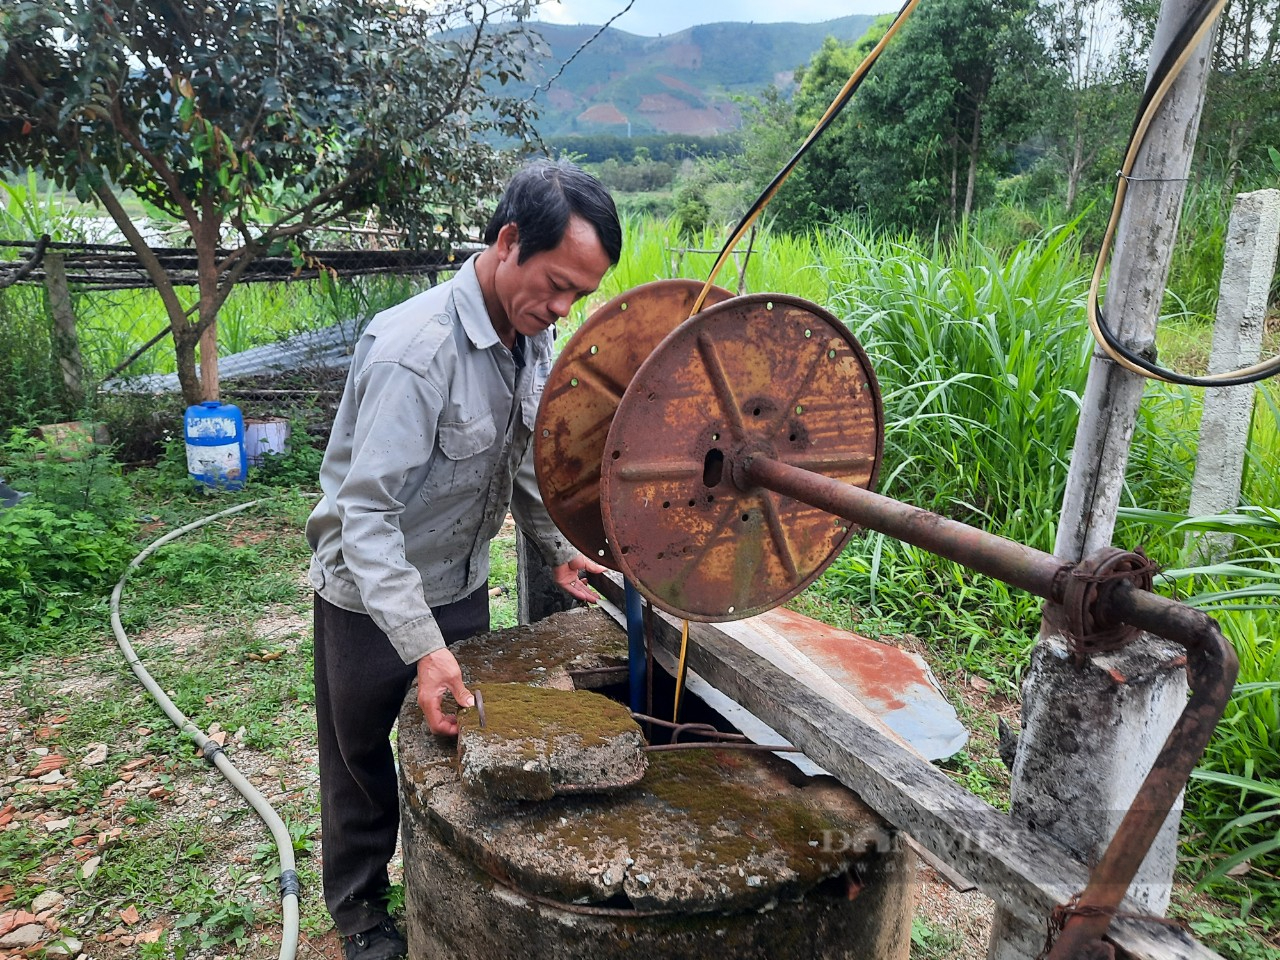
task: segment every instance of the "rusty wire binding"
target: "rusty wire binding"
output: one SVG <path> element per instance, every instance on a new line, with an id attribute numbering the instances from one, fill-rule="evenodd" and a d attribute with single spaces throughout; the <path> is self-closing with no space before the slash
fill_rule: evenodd
<path id="1" fill-rule="evenodd" d="M 1060 604 L 1045 618 L 1067 638 L 1073 660 L 1077 667 L 1082 666 L 1086 657 L 1101 653 L 1117 651 L 1141 633 L 1140 629 L 1117 620 L 1109 614 L 1109 598 L 1115 584 L 1125 582 L 1144 592 L 1152 592 L 1158 567 L 1139 546 L 1134 552 L 1115 548 L 1105 548 L 1086 558 L 1067 571 Z"/>
<path id="2" fill-rule="evenodd" d="M 1189 927 L 1183 920 L 1146 913 L 1140 914 L 1099 906 L 1081 906 L 1078 901 L 1081 894 L 1076 894 L 1066 903 L 1054 907 L 1048 918 L 1045 943 L 1034 960 L 1046 960 L 1068 920 L 1073 917 L 1106 919 L 1108 923 L 1117 918 L 1121 918 L 1153 922 L 1184 932 L 1189 932 Z M 1115 954 L 1113 945 L 1102 939 L 1091 944 L 1091 949 L 1079 956 L 1077 960 L 1114 960 Z"/>

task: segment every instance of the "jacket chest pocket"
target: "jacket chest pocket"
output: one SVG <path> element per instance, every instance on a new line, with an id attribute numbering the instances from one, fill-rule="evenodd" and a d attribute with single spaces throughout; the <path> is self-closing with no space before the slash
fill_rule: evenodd
<path id="1" fill-rule="evenodd" d="M 446 458 L 456 461 L 468 459 L 488 452 L 494 445 L 497 438 L 496 424 L 491 413 L 487 413 L 467 421 L 440 422 L 438 426 L 438 446 Z"/>

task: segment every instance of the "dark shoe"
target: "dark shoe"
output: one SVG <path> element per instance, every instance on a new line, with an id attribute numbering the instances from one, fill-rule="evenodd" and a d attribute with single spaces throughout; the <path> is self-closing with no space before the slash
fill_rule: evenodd
<path id="1" fill-rule="evenodd" d="M 388 918 L 369 930 L 342 938 L 342 942 L 345 960 L 396 960 L 407 956 L 407 943 L 393 921 Z"/>

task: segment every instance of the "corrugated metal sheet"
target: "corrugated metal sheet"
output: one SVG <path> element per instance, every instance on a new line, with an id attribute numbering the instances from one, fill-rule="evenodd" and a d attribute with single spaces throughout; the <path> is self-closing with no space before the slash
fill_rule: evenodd
<path id="1" fill-rule="evenodd" d="M 795 612 L 778 607 L 758 618 L 786 637 L 789 642 L 884 721 L 886 725 L 930 760 L 947 758 L 962 749 L 968 736 L 954 709 L 942 695 L 928 665 L 916 654 L 825 624 Z"/>
<path id="2" fill-rule="evenodd" d="M 277 343 L 263 345 L 240 353 L 219 358 L 219 378 L 224 379 L 240 376 L 258 376 L 300 369 L 323 370 L 349 368 L 352 351 L 366 322 L 365 318 L 355 318 L 323 329 L 304 332 Z M 176 373 L 114 379 L 103 383 L 102 390 L 109 392 L 165 393 L 180 390 Z"/>

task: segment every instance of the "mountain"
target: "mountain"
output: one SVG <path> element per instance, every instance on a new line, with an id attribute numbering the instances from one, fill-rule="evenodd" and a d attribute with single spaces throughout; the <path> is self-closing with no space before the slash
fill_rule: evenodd
<path id="1" fill-rule="evenodd" d="M 734 96 L 756 94 L 771 83 L 785 89 L 791 86 L 795 69 L 807 63 L 828 35 L 850 42 L 865 33 L 875 17 L 853 15 L 814 24 L 782 23 L 765 24 L 724 22 L 700 25 L 662 37 L 642 37 L 610 27 L 588 45 L 547 89 L 539 92 L 540 118 L 537 125 L 543 137 L 596 133 L 631 135 L 654 133 L 709 135 L 736 130 L 742 121 Z M 549 50 L 527 88 L 545 85 L 565 61 L 596 32 L 597 26 L 532 23 L 529 28 L 540 34 Z"/>

